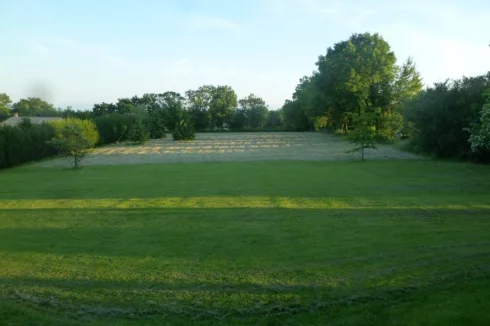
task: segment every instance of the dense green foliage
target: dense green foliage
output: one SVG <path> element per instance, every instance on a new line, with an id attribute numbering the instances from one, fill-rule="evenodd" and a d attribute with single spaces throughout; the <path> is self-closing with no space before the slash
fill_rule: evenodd
<path id="1" fill-rule="evenodd" d="M 17 113 L 22 117 L 53 117 L 58 116 L 58 113 L 53 105 L 39 98 L 35 97 L 31 97 L 26 99 L 22 99 L 12 105 L 12 112 Z"/>
<path id="2" fill-rule="evenodd" d="M 470 130 L 472 126 L 480 121 L 485 101 L 484 92 L 490 88 L 490 74 L 469 78 L 465 77 L 452 82 L 438 83 L 424 91 L 406 106 L 405 117 L 411 128 L 410 134 L 412 147 L 417 151 L 442 157 L 465 158 L 476 158 L 480 153 L 472 153 L 470 139 Z"/>
<path id="3" fill-rule="evenodd" d="M 490 246 L 490 170 L 484 166 L 422 160 L 369 162 L 360 165 L 341 162 L 247 162 L 90 167 L 71 171 L 31 167 L 24 167 L 1 172 L 2 195 L 0 201 L 0 324 L 11 325 L 241 325 L 438 325 L 488 325 Z"/>
<path id="4" fill-rule="evenodd" d="M 376 128 L 376 116 L 374 112 L 363 112 L 359 115 L 353 112 L 350 117 L 355 128 L 354 130 L 348 133 L 348 138 L 350 143 L 354 144 L 354 147 L 348 152 L 361 152 L 361 160 L 364 161 L 364 154 L 366 149 L 376 149 L 375 145 L 377 141 Z"/>
<path id="5" fill-rule="evenodd" d="M 96 117 L 94 120 L 100 137 L 99 144 L 107 144 L 119 142 L 123 141 L 127 139 L 127 135 L 129 130 L 136 120 L 136 116 L 129 114 L 123 114 L 113 113 Z"/>
<path id="6" fill-rule="evenodd" d="M 233 129 L 236 130 L 244 129 L 255 130 L 259 130 L 264 129 L 267 121 L 269 112 L 265 101 L 261 98 L 251 93 L 248 97 L 239 100 L 239 107 L 236 111 L 234 115 L 240 118 L 238 119 L 234 119 Z"/>
<path id="7" fill-rule="evenodd" d="M 215 87 L 211 85 L 205 85 L 200 87 L 196 90 L 190 90 L 186 92 L 186 98 L 188 105 L 188 110 L 191 118 L 194 123 L 196 130 L 200 131 L 204 131 L 211 127 L 211 118 L 209 110 L 211 103 L 212 95 L 214 91 Z"/>
<path id="8" fill-rule="evenodd" d="M 54 126 L 47 124 L 42 124 L 38 125 L 24 122 L 19 126 L 0 126 L 0 168 L 6 168 L 37 160 L 54 155 L 55 151 L 51 146 L 45 143 L 53 137 L 55 133 Z"/>
<path id="9" fill-rule="evenodd" d="M 49 141 L 47 143 L 53 146 L 59 154 L 63 154 L 74 168 L 78 168 L 81 161 L 99 141 L 99 136 L 95 123 L 89 120 L 82 120 L 73 118 L 69 118 L 64 120 L 56 121 L 52 123 L 55 129 L 55 136 Z"/>
<path id="10" fill-rule="evenodd" d="M 484 93 L 490 89 L 490 74 L 476 77 L 464 77 L 459 80 L 438 83 L 423 90 L 422 79 L 411 57 L 399 64 L 389 44 L 378 33 L 356 34 L 327 48 L 326 54 L 319 56 L 313 74 L 301 78 L 292 95 L 292 99 L 286 101 L 279 111 L 270 110 L 263 99 L 253 94 L 239 100 L 231 85 L 204 85 L 194 90 L 189 90 L 183 95 L 176 92 L 152 93 L 119 99 L 114 103 L 96 103 L 91 111 L 75 111 L 70 108 L 56 111 L 52 105 L 38 98 L 22 99 L 12 105 L 8 95 L 0 93 L 0 122 L 16 112 L 23 116 L 58 116 L 95 120 L 101 136 L 100 145 L 127 140 L 129 131 L 137 119 L 142 119 L 145 132 L 153 139 L 163 138 L 167 132 L 174 132 L 179 138 L 182 131 L 172 130 L 181 124 L 184 112 L 188 113 L 186 127 L 200 131 L 298 131 L 329 130 L 339 134 L 355 133 L 349 138 L 358 138 L 359 134 L 355 129 L 359 117 L 365 114 L 373 117 L 374 139 L 379 142 L 388 142 L 410 137 L 411 150 L 436 156 L 486 161 L 490 159 L 487 136 L 487 111 L 484 107 Z"/>
<path id="11" fill-rule="evenodd" d="M 4 121 L 5 120 L 11 116 L 11 104 L 12 102 L 10 98 L 7 94 L 3 93 L 0 93 L 0 122 Z"/>
<path id="12" fill-rule="evenodd" d="M 184 114 L 179 122 L 176 123 L 174 130 L 172 134 L 173 140 L 178 141 L 190 141 L 195 139 L 195 132 L 193 124 L 188 115 L 189 114 Z"/>
<path id="13" fill-rule="evenodd" d="M 329 48 L 324 56 L 320 56 L 316 64 L 319 69 L 310 77 L 303 77 L 294 92 L 292 101 L 287 101 L 283 107 L 284 121 L 286 128 L 297 130 L 308 130 L 329 127 L 342 130 L 345 134 L 353 122 L 353 113 L 360 115 L 364 112 L 369 113 L 377 113 L 375 124 L 377 137 L 392 141 L 403 127 L 401 112 L 404 104 L 419 92 L 422 88 L 422 83 L 411 57 L 401 66 L 396 65 L 396 58 L 389 45 L 380 35 L 367 33 L 352 35 L 349 40 L 340 42 Z"/>
<path id="14" fill-rule="evenodd" d="M 479 121 L 471 125 L 469 142 L 470 142 L 472 151 L 477 155 L 485 160 L 490 160 L 490 91 L 485 94 L 487 99 L 485 104 L 481 112 Z"/>
<path id="15" fill-rule="evenodd" d="M 70 106 L 63 110 L 59 109 L 58 114 L 61 117 L 65 119 L 68 118 L 75 118 L 83 120 L 89 120 L 93 119 L 93 113 L 92 111 L 84 110 L 75 110 L 71 107 Z"/>
<path id="16" fill-rule="evenodd" d="M 136 144 L 143 144 L 148 141 L 150 137 L 150 133 L 145 127 L 142 121 L 143 120 L 137 119 L 130 129 L 129 128 L 128 138 L 130 141 Z"/>

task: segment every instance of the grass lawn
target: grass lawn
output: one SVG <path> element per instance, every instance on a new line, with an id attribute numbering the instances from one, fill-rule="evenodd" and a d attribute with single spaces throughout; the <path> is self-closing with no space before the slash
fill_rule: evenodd
<path id="1" fill-rule="evenodd" d="M 271 325 L 490 325 L 490 167 L 425 160 L 365 162 L 242 162 L 148 165 L 90 166 L 77 171 L 29 166 L 0 172 L 0 325 L 71 325 L 94 324 L 150 325 L 227 324 Z"/>

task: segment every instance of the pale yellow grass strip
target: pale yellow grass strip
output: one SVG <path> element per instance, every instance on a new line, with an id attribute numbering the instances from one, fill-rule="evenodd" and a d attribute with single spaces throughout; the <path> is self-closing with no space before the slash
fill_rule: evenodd
<path id="1" fill-rule="evenodd" d="M 419 209 L 447 209 L 451 210 L 462 209 L 490 209 L 490 205 L 472 204 L 472 203 L 457 205 L 425 205 L 418 203 L 404 203 L 400 205 L 381 202 L 366 201 L 361 198 L 351 199 L 347 202 L 342 200 L 329 198 L 303 198 L 281 197 L 251 196 L 234 197 L 228 196 L 215 196 L 211 197 L 178 197 L 117 199 L 113 198 L 99 199 L 22 199 L 0 200 L 0 210 L 25 209 L 102 209 L 109 208 L 122 209 L 145 208 L 276 208 L 299 209 Z"/>

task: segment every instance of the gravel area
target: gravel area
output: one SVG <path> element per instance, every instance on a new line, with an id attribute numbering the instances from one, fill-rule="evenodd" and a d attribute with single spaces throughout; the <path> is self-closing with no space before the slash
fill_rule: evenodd
<path id="1" fill-rule="evenodd" d="M 351 147 L 346 141 L 337 136 L 324 133 L 304 132 L 258 132 L 254 133 L 203 133 L 197 134 L 196 140 L 191 142 L 175 142 L 170 137 L 159 140 L 152 140 L 143 145 L 118 144 L 97 148 L 83 160 L 83 165 L 107 165 L 159 163 L 194 162 L 245 161 L 278 160 L 357 160 L 361 157 L 359 153 L 345 153 Z M 377 150 L 368 150 L 365 155 L 367 160 L 380 159 L 413 159 L 419 157 L 412 154 L 400 151 L 389 145 L 379 145 Z M 44 161 L 36 164 L 43 167 L 60 166 L 68 165 L 65 159 L 58 158 L 52 160 Z"/>

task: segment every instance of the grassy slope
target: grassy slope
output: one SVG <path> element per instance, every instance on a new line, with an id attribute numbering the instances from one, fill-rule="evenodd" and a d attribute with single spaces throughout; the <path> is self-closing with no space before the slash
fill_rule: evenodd
<path id="1" fill-rule="evenodd" d="M 376 325 L 474 325 L 490 323 L 485 302 L 490 301 L 490 168 L 482 166 L 426 161 L 387 161 L 360 163 L 330 162 L 271 162 L 92 167 L 76 171 L 24 167 L 0 172 L 0 323 L 43 324 L 125 323 L 130 324 L 186 324 L 191 320 L 201 323 L 289 324 Z"/>

